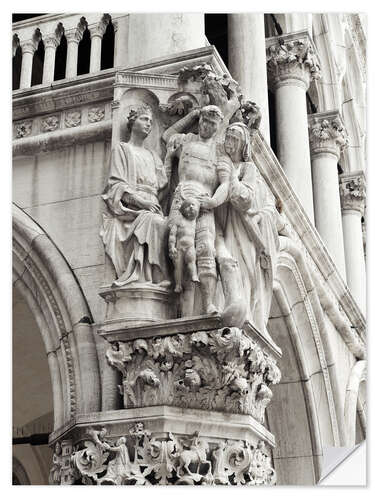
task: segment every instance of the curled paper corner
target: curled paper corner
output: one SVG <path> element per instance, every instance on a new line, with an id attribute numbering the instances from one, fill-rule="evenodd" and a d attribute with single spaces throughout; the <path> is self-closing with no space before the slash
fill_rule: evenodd
<path id="1" fill-rule="evenodd" d="M 327 447 L 323 448 L 323 466 L 322 475 L 318 483 L 320 486 L 366 486 L 367 471 L 366 452 L 366 440 L 352 447 Z"/>

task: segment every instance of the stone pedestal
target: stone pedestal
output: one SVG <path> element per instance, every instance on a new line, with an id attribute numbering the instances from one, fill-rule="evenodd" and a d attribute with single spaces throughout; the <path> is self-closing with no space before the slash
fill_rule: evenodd
<path id="1" fill-rule="evenodd" d="M 107 303 L 105 320 L 116 322 L 122 322 L 129 326 L 175 318 L 176 317 L 175 306 L 175 300 L 173 300 L 173 292 L 169 289 L 152 284 L 142 283 L 137 283 L 119 287 L 103 286 L 100 290 L 100 294 Z"/>
<path id="2" fill-rule="evenodd" d="M 314 216 L 312 186 L 306 102 L 306 92 L 309 88 L 311 79 L 317 79 L 320 75 L 320 66 L 313 43 L 307 31 L 302 31 L 281 36 L 266 39 L 267 53 L 267 62 L 269 82 L 275 94 L 277 130 L 277 156 L 294 190 L 311 221 L 314 222 Z"/>
<path id="3" fill-rule="evenodd" d="M 272 397 L 271 386 L 280 382 L 280 372 L 275 361 L 281 354 L 278 347 L 246 323 L 243 329 L 222 327 L 220 318 L 216 316 L 174 320 L 135 327 L 110 328 L 106 324 L 98 333 L 108 341 L 107 361 L 120 372 L 122 379 L 121 390 L 123 401 L 123 409 L 80 415 L 70 425 L 51 434 L 50 443 L 70 443 L 70 453 L 62 453 L 60 444 L 55 445 L 54 465 L 51 472 L 56 484 L 192 484 L 227 484 L 268 485 L 276 483 L 276 476 L 272 464 L 272 448 L 275 444 L 273 435 L 264 427 L 264 412 Z M 60 469 L 61 463 L 69 464 L 69 471 Z"/>

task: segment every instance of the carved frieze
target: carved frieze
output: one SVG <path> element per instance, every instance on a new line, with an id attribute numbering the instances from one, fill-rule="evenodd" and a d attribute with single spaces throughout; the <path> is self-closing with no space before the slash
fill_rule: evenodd
<path id="1" fill-rule="evenodd" d="M 222 440 L 215 442 L 209 442 L 196 431 L 191 435 L 176 436 L 170 432 L 165 438 L 154 436 L 144 428 L 143 422 L 137 422 L 126 435 L 114 439 L 107 436 L 107 431 L 104 427 L 99 431 L 91 428 L 87 430 L 86 439 L 76 444 L 69 457 L 61 452 L 62 446 L 57 442 L 50 477 L 50 484 L 128 485 L 273 485 L 276 481 L 276 474 L 272 466 L 270 452 L 264 441 L 260 440 L 255 445 L 245 441 Z"/>
<path id="2" fill-rule="evenodd" d="M 98 122 L 104 119 L 105 113 L 104 107 L 97 107 L 89 109 L 88 114 L 88 119 L 89 123 L 93 123 Z"/>
<path id="3" fill-rule="evenodd" d="M 29 136 L 31 134 L 32 128 L 32 121 L 24 121 L 15 124 L 15 138 L 17 139 Z"/>
<path id="4" fill-rule="evenodd" d="M 366 193 L 366 186 L 364 174 L 363 172 L 357 172 L 350 174 L 342 174 L 340 177 L 340 190 L 341 204 L 342 210 L 354 210 L 359 212 L 363 215 L 364 214 Z"/>
<path id="5" fill-rule="evenodd" d="M 290 79 L 297 80 L 306 91 L 310 84 L 310 79 L 317 79 L 321 77 L 320 64 L 314 46 L 307 32 L 305 33 L 299 33 L 267 39 L 267 47 L 266 51 L 267 57 L 267 67 L 272 84 L 276 87 L 287 84 Z"/>
<path id="6" fill-rule="evenodd" d="M 310 148 L 312 155 L 323 153 L 330 153 L 334 155 L 339 159 L 341 152 L 348 144 L 348 136 L 340 116 L 338 112 L 329 112 L 310 115 L 309 118 L 309 134 Z"/>
<path id="7" fill-rule="evenodd" d="M 263 422 L 265 410 L 272 397 L 271 385 L 280 382 L 280 372 L 274 359 L 262 350 L 260 346 L 239 328 L 225 328 L 206 332 L 196 332 L 188 335 L 178 334 L 165 337 L 156 337 L 148 339 L 140 339 L 130 342 L 114 342 L 107 352 L 107 358 L 110 364 L 117 368 L 122 374 L 122 383 L 120 390 L 123 396 L 124 408 L 129 408 L 159 405 L 170 405 L 185 408 L 212 410 L 252 415 L 258 421 Z"/>
<path id="8" fill-rule="evenodd" d="M 52 115 L 42 119 L 41 124 L 41 131 L 44 132 L 49 132 L 57 130 L 59 127 L 60 117 L 57 115 Z"/>
<path id="9" fill-rule="evenodd" d="M 81 123 L 81 113 L 78 109 L 74 111 L 70 111 L 66 113 L 65 118 L 65 127 L 70 128 L 79 126 Z"/>

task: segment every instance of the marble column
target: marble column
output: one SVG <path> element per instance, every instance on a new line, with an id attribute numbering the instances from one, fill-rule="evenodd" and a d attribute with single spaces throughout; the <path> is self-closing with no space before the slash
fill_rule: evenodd
<path id="1" fill-rule="evenodd" d="M 281 36 L 273 37 L 266 40 L 267 65 L 270 85 L 275 94 L 276 116 L 277 155 L 292 187 L 313 224 L 314 222 L 312 183 L 309 145 L 306 94 L 312 79 L 320 78 L 320 67 L 313 43 L 307 31 L 302 31 Z"/>
<path id="2" fill-rule="evenodd" d="M 53 82 L 54 78 L 55 63 L 56 49 L 60 42 L 54 34 L 53 35 L 49 35 L 43 39 L 45 51 L 44 65 L 43 68 L 43 76 L 42 83 L 47 84 Z"/>
<path id="3" fill-rule="evenodd" d="M 260 130 L 269 144 L 269 122 L 268 99 L 267 72 L 264 21 L 264 14 L 256 13 L 246 14 L 242 13 L 240 14 L 228 14 L 228 50 L 229 70 L 233 78 L 239 82 L 245 97 L 255 102 L 260 108 L 262 115 L 262 120 L 260 126 Z"/>
<path id="4" fill-rule="evenodd" d="M 95 25 L 89 26 L 90 33 L 91 39 L 90 66 L 89 73 L 100 71 L 101 67 L 101 55 L 102 39 L 107 27 L 108 23 L 101 21 Z"/>
<path id="5" fill-rule="evenodd" d="M 20 89 L 27 88 L 31 87 L 32 69 L 33 63 L 33 57 L 34 53 L 37 48 L 37 45 L 34 40 L 26 40 L 28 41 L 21 42 L 22 56 L 21 72 L 20 81 Z"/>
<path id="6" fill-rule="evenodd" d="M 78 54 L 78 45 L 84 33 L 80 30 L 75 28 L 65 32 L 65 36 L 67 41 L 67 50 L 66 73 L 66 78 L 72 78 L 77 76 Z"/>
<path id="7" fill-rule="evenodd" d="M 361 219 L 364 213 L 365 207 L 365 200 L 366 190 L 365 179 L 363 171 L 358 171 L 347 174 L 340 175 L 340 189 L 345 255 L 347 282 L 349 288 L 353 296 L 364 315 L 366 311 L 366 275 L 364 255 Z"/>
<path id="8" fill-rule="evenodd" d="M 312 173 L 314 206 L 315 223 L 317 229 L 328 249 L 343 278 L 346 279 L 344 246 L 342 224 L 337 165 L 341 152 L 347 145 L 347 134 L 338 111 L 331 111 L 309 115 L 309 133 Z"/>

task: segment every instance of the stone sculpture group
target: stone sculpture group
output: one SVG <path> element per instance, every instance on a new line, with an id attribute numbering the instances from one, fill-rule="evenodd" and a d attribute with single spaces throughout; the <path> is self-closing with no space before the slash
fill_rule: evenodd
<path id="1" fill-rule="evenodd" d="M 153 114 L 150 105 L 143 104 L 131 110 L 127 122 L 130 139 L 115 146 L 112 152 L 109 177 L 103 196 L 108 208 L 101 232 L 106 251 L 114 265 L 116 276 L 111 288 L 145 284 L 173 291 L 177 294 L 178 314 L 180 318 L 221 313 L 224 325 L 240 327 L 247 321 L 265 334 L 271 304 L 273 279 L 279 243 L 278 236 L 284 226 L 273 197 L 251 159 L 251 136 L 259 125 L 260 114 L 256 104 L 243 100 L 237 83 L 228 77 L 218 77 L 205 65 L 180 71 L 180 78 L 200 78 L 207 105 L 193 109 L 163 132 L 161 139 L 167 148 L 164 163 L 155 152 L 145 147 L 144 142 L 152 130 Z M 197 126 L 197 133 L 188 131 Z"/>

